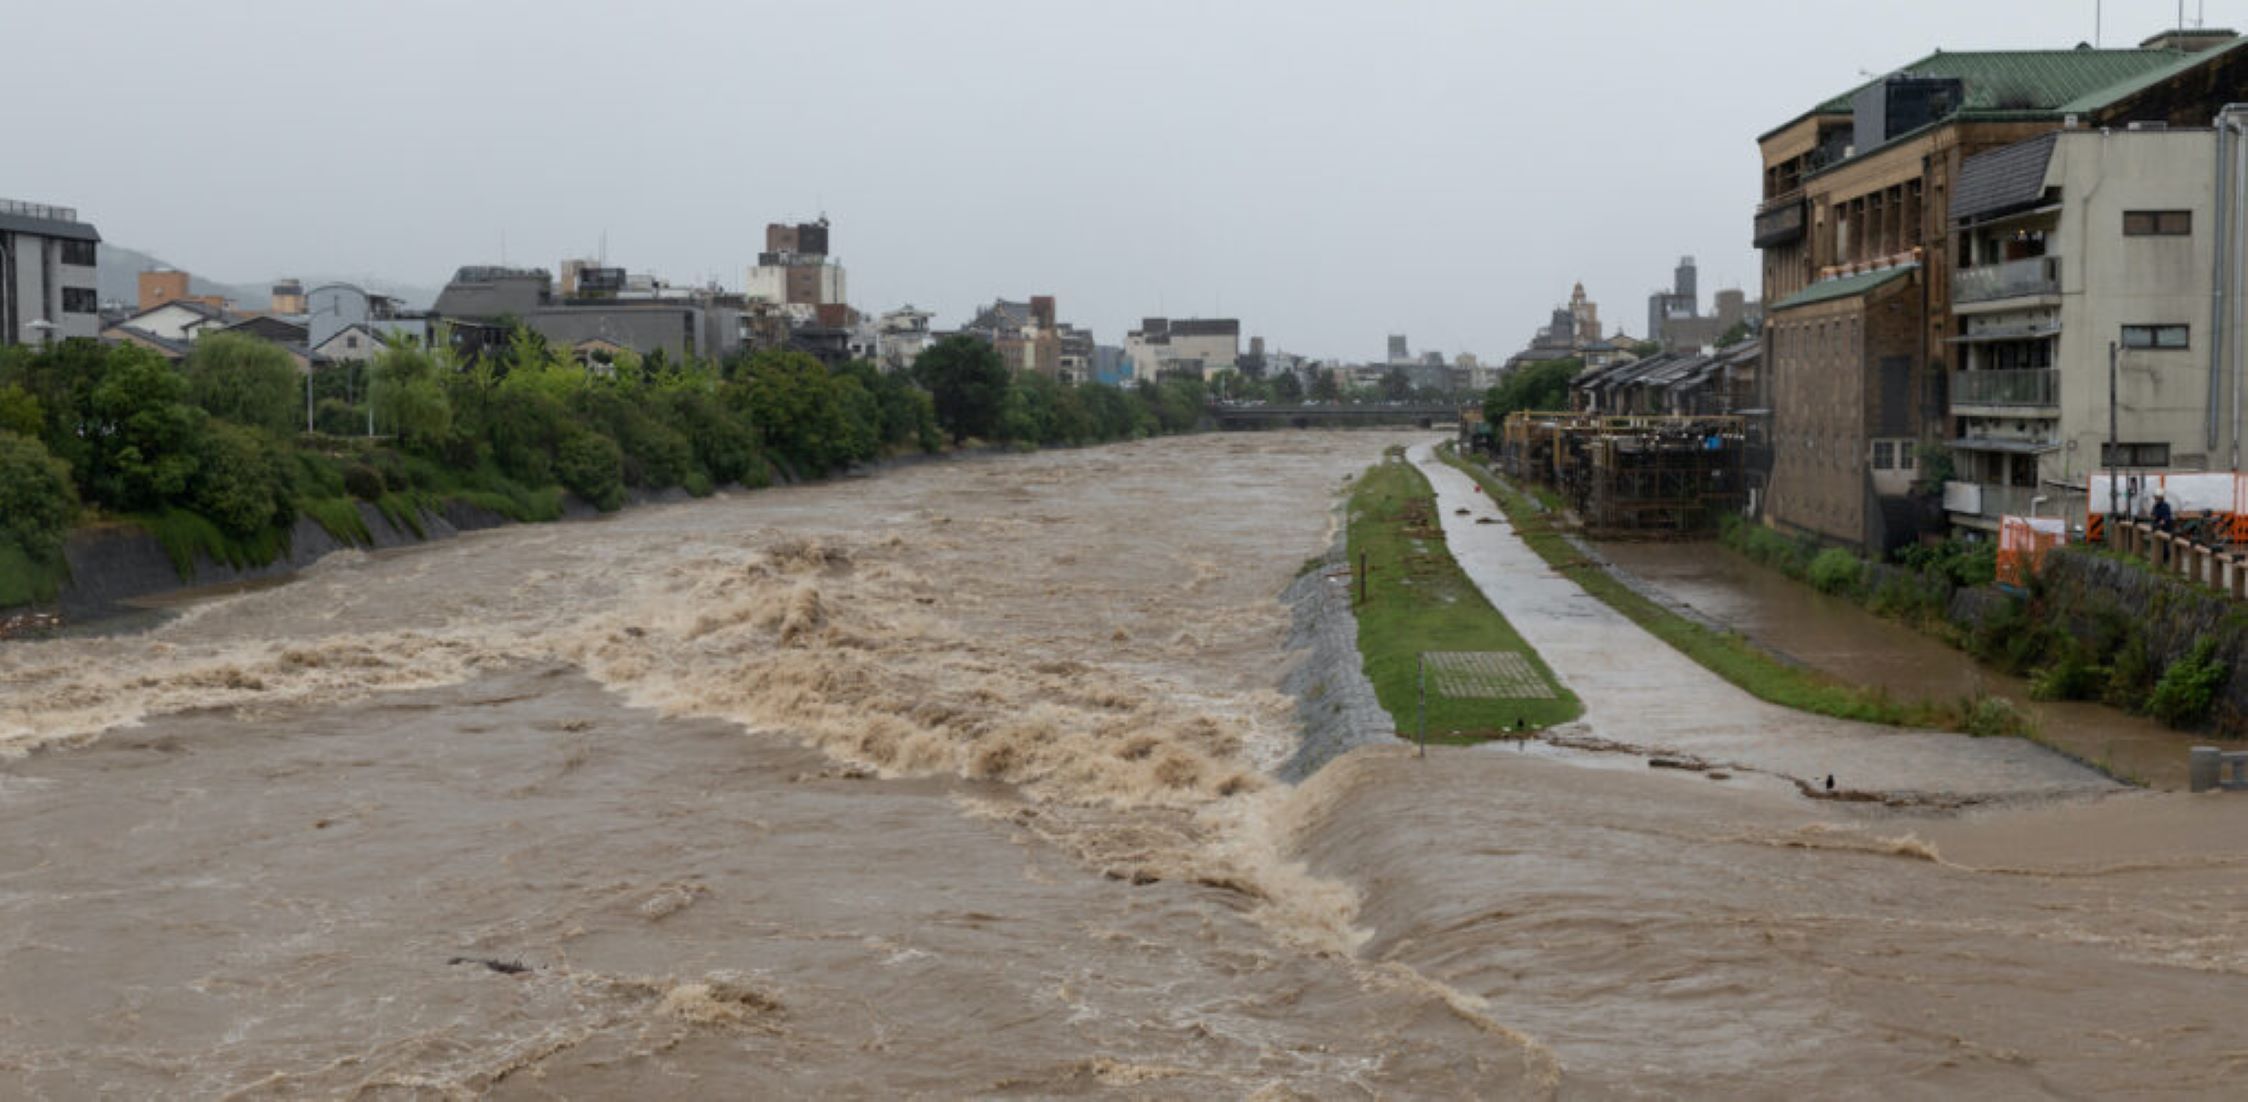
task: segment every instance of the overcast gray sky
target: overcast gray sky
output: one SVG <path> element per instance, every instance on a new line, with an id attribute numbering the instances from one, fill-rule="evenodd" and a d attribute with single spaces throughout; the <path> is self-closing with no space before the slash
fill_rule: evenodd
<path id="1" fill-rule="evenodd" d="M 510 262 L 550 266 L 607 242 L 610 262 L 683 282 L 715 278 L 738 289 L 768 221 L 829 215 L 855 306 L 874 311 L 913 301 L 952 325 L 993 296 L 1058 295 L 1062 314 L 1115 344 L 1140 315 L 1222 313 L 1289 351 L 1377 359 L 1389 332 L 1409 333 L 1414 349 L 1508 355 L 1581 278 L 1610 326 L 1643 331 L 1646 300 L 1682 253 L 1700 258 L 1704 293 L 1757 280 L 1748 227 L 1759 172 L 1754 137 L 1817 101 L 1935 49 L 2068 47 L 2093 36 L 2095 0 L 1575 0 L 1199 0 L 909 0 L 834 2 L 128 2 L 1 0 L 0 196 L 77 206 L 108 238 L 220 280 L 252 282 L 290 274 L 371 274 L 435 287 L 464 262 Z M 2107 45 L 2130 44 L 2176 21 L 2176 0 L 2104 0 Z M 2248 25 L 2248 0 L 2186 0 L 2213 25 Z"/>

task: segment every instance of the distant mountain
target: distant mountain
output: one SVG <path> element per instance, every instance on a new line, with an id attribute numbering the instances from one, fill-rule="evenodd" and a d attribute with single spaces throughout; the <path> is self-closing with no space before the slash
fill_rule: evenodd
<path id="1" fill-rule="evenodd" d="M 101 301 L 131 304 L 138 301 L 138 274 L 156 267 L 180 267 L 134 249 L 104 243 L 99 246 L 98 291 Z M 375 277 L 297 276 L 307 290 L 328 282 L 344 282 L 400 299 L 411 309 L 426 309 L 437 298 L 438 289 L 409 285 Z M 221 283 L 190 271 L 189 288 L 193 295 L 220 295 L 247 309 L 264 309 L 270 302 L 271 282 L 240 284 Z"/>
<path id="2" fill-rule="evenodd" d="M 138 299 L 138 274 L 147 270 L 174 266 L 139 251 L 105 243 L 98 247 L 98 293 L 102 302 L 136 303 Z M 190 294 L 225 296 L 244 306 L 262 307 L 270 300 L 270 287 L 225 284 L 194 274 L 191 270 L 189 284 Z"/>

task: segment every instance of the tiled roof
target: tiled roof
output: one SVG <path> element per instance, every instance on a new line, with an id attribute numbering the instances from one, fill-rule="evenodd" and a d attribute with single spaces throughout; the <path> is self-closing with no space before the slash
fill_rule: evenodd
<path id="1" fill-rule="evenodd" d="M 34 216 L 0 212 L 0 232 L 33 234 L 53 238 L 98 242 L 102 240 L 97 230 L 90 224 Z"/>
<path id="2" fill-rule="evenodd" d="M 2204 51 L 2177 56 L 2170 64 L 2152 69 L 2108 86 L 2088 92 L 2063 104 L 2058 110 L 2062 113 L 2087 113 L 2109 105 L 2187 71 L 2248 45 L 2248 37 L 2239 37 Z"/>
<path id="3" fill-rule="evenodd" d="M 2042 198 L 2051 155 L 2060 133 L 2056 131 L 1964 160 L 1948 214 L 1955 223 L 2027 206 Z"/>
<path id="4" fill-rule="evenodd" d="M 2161 73 L 2191 67 L 2192 62 L 2214 56 L 2214 52 L 2185 55 L 2162 49 L 2074 49 L 2064 50 L 1936 52 L 1888 75 L 1958 78 L 1965 84 L 1965 113 L 2024 111 L 2060 112 L 2079 100 L 2096 97 L 2101 104 L 2114 97 L 2098 98 L 2095 94 L 2133 81 L 2156 81 Z M 1849 112 L 1856 93 L 1888 77 L 1865 83 L 1817 107 L 1817 112 Z"/>
<path id="5" fill-rule="evenodd" d="M 1851 115 L 1855 94 L 1890 75 L 1960 78 L 1965 87 L 1964 115 L 2024 114 L 2049 117 L 2097 109 L 2239 47 L 2244 39 L 2193 54 L 2167 49 L 2072 49 L 2068 50 L 1936 52 L 1884 76 L 1862 84 L 1817 105 L 1760 136 L 1765 139 L 1807 118 L 1819 115 Z"/>
<path id="6" fill-rule="evenodd" d="M 1777 311 L 1858 295 L 1917 271 L 1917 265 L 1906 265 L 1822 281 L 1778 302 L 1770 309 Z"/>

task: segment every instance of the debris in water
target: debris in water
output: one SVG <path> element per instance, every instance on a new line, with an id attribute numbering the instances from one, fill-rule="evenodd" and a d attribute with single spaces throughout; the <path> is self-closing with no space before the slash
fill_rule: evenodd
<path id="1" fill-rule="evenodd" d="M 504 961 L 492 958 L 479 958 L 456 956 L 448 961 L 448 965 L 473 964 L 480 964 L 495 973 L 506 975 L 528 973 L 532 969 L 520 961 Z"/>

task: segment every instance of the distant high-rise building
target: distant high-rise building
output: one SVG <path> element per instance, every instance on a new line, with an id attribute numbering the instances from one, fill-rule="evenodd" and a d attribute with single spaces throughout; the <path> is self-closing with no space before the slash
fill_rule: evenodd
<path id="1" fill-rule="evenodd" d="M 1401 364 L 1411 361 L 1408 340 L 1406 335 L 1398 334 L 1388 336 L 1388 343 L 1387 362 L 1394 364 Z"/>
<path id="2" fill-rule="evenodd" d="M 816 315 L 818 307 L 848 303 L 844 268 L 829 256 L 829 222 L 825 218 L 813 223 L 767 225 L 766 250 L 759 255 L 759 264 L 749 270 L 746 292 L 748 299 L 801 308 L 806 315 Z"/>

